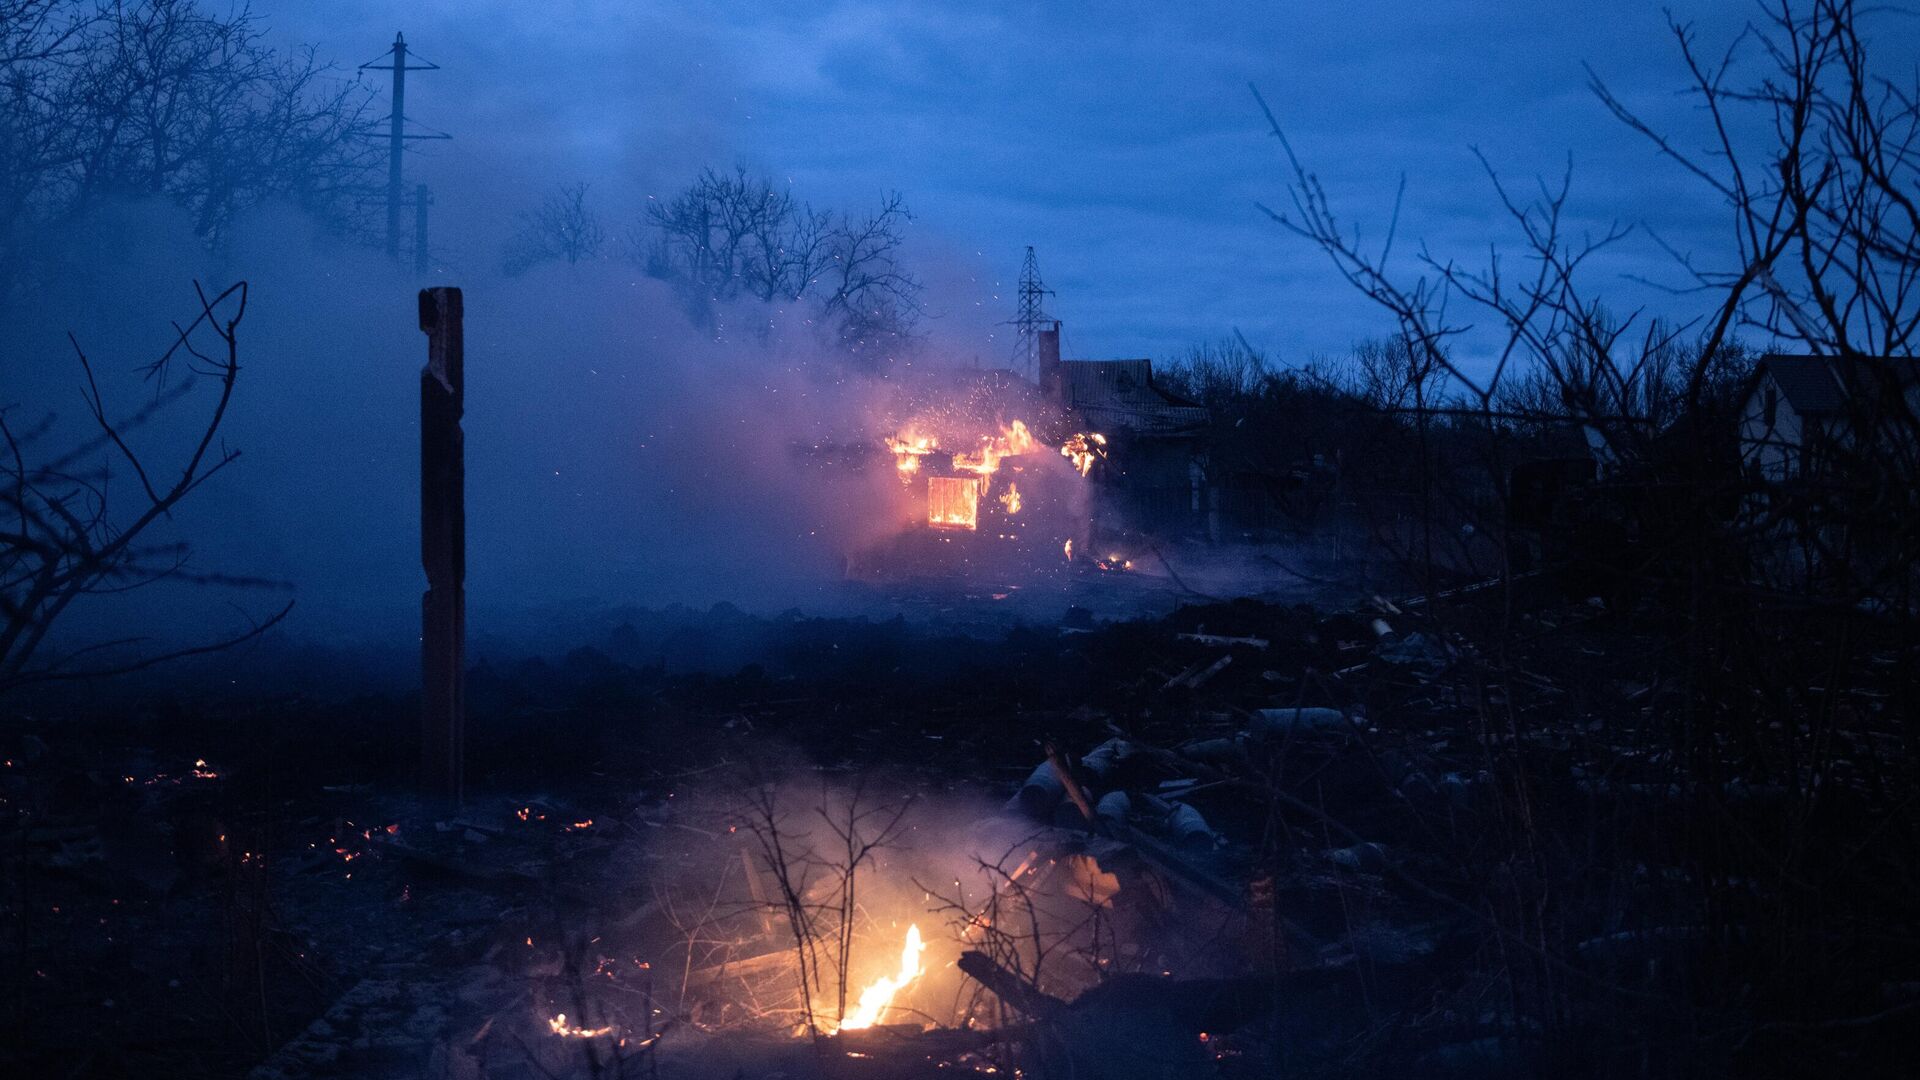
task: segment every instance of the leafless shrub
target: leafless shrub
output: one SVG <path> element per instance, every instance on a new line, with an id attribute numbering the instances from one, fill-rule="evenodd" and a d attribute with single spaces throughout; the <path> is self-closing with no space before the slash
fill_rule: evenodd
<path id="1" fill-rule="evenodd" d="M 822 1032 L 823 1013 L 830 1007 L 838 1020 L 847 1016 L 850 972 L 855 959 L 855 941 L 865 915 L 859 899 L 863 871 L 869 870 L 876 855 L 901 839 L 909 801 L 873 800 L 862 782 L 845 793 L 823 786 L 816 802 L 804 811 L 794 807 L 790 792 L 773 784 L 761 784 L 743 796 L 736 827 L 749 835 L 757 849 L 756 862 L 776 887 L 769 903 L 784 920 L 793 944 L 804 1027 L 817 1038 Z"/>
<path id="2" fill-rule="evenodd" d="M 50 632 L 74 603 L 88 596 L 125 592 L 165 581 L 248 588 L 270 587 L 276 583 L 191 568 L 186 543 L 154 543 L 148 539 L 182 502 L 241 455 L 218 440 L 240 373 L 239 326 L 246 312 L 247 286 L 243 281 L 210 298 L 196 286 L 200 310 L 185 326 L 175 325 L 176 342 L 144 370 L 160 389 L 151 403 L 127 416 L 116 416 L 77 337 L 72 342 L 85 380 L 83 397 L 96 435 L 64 448 L 45 445 L 54 429 L 52 417 L 18 431 L 0 410 L 0 434 L 7 455 L 0 471 L 0 510 L 7 522 L 0 530 L 0 691 L 38 682 L 95 678 L 142 669 L 173 659 L 223 649 L 255 637 L 285 617 L 293 603 L 225 639 L 185 648 L 140 652 L 141 638 L 126 638 L 70 649 L 50 659 L 42 654 Z M 182 460 L 161 464 L 135 449 L 133 433 L 159 420 L 168 406 L 189 392 L 195 380 L 212 380 L 217 396 Z M 134 485 L 131 508 L 110 498 L 113 461 L 129 469 Z M 166 389 L 169 372 L 177 379 Z"/>

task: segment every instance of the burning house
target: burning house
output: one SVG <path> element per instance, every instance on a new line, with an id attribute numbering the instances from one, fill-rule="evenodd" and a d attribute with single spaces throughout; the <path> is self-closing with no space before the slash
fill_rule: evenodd
<path id="1" fill-rule="evenodd" d="M 999 575 L 1055 572 L 1077 545 L 1085 551 L 1090 520 L 1089 473 L 1105 453 L 1105 435 L 1072 429 L 1072 417 L 1035 393 L 1031 384 L 1006 372 L 959 374 L 922 389 L 906 408 L 908 418 L 878 440 L 890 458 L 902 527 L 887 542 L 850 565 L 857 574 L 886 576 L 990 569 Z"/>
<path id="2" fill-rule="evenodd" d="M 1104 539 L 1141 533 L 1178 536 L 1206 533 L 1209 504 L 1204 434 L 1210 417 L 1206 407 L 1173 395 L 1154 383 L 1151 359 L 1063 360 L 1060 347 L 1060 326 L 1057 322 L 1039 332 L 1039 383 L 1043 394 L 1084 430 L 1102 432 L 1109 452 L 1097 478 L 1098 490 L 1093 528 Z"/>
<path id="3" fill-rule="evenodd" d="M 1172 395 L 1155 384 L 1150 360 L 1062 360 L 1059 327 L 1057 322 L 1039 331 L 1036 381 L 1007 370 L 946 372 L 907 390 L 887 433 L 875 440 L 890 459 L 901 527 L 882 543 L 849 558 L 849 574 L 856 577 L 913 576 L 984 570 L 1011 577 L 1055 574 L 1075 563 L 1103 570 L 1131 568 L 1129 545 L 1143 536 L 1176 537 L 1206 534 L 1208 506 L 1203 435 L 1210 415 L 1204 407 Z M 861 454 L 834 453 L 834 462 L 858 460 Z"/>

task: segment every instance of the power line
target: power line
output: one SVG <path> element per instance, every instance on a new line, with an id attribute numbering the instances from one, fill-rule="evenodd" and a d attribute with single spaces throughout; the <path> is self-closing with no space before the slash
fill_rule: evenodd
<path id="1" fill-rule="evenodd" d="M 391 110 L 389 116 L 389 171 L 387 189 L 387 253 L 391 259 L 399 259 L 402 209 L 405 198 L 403 192 L 403 154 L 406 141 L 424 139 L 451 139 L 450 135 L 428 129 L 428 134 L 409 134 L 406 130 L 405 100 L 405 75 L 408 70 L 438 70 L 438 65 L 415 57 L 409 64 L 409 52 L 403 34 L 397 32 L 394 42 L 388 51 L 373 61 L 360 65 L 361 70 L 392 70 Z M 420 260 L 420 253 L 416 251 L 416 262 Z"/>

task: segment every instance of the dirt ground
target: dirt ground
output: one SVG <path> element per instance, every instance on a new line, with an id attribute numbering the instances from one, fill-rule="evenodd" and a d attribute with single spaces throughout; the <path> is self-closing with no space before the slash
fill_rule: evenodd
<path id="1" fill-rule="evenodd" d="M 1827 755 L 1817 815 L 1800 817 L 1772 781 L 1688 765 L 1716 797 L 1702 802 L 1657 750 L 1669 653 L 1660 627 L 1602 603 L 1538 595 L 1515 623 L 1510 604 L 1459 599 L 1445 615 L 1372 598 L 1321 607 L 1192 602 L 1162 617 L 1102 622 L 1086 612 L 984 636 L 903 620 L 756 618 L 725 610 L 615 627 L 569 653 L 475 670 L 469 797 L 461 807 L 420 799 L 412 788 L 414 702 L 402 694 L 236 694 L 186 686 L 11 717 L 3 744 L 5 1061 L 17 1076 L 886 1076 L 1016 1069 L 1065 1075 L 1496 1074 L 1747 1069 L 1783 1075 L 1827 1059 L 1876 1075 L 1913 1047 L 1899 1022 L 1916 980 L 1911 900 L 1897 889 L 1913 824 L 1904 728 L 1869 670 L 1849 682 L 1859 752 Z M 904 830 L 871 860 L 851 921 L 856 982 L 889 963 L 903 921 L 924 923 L 936 961 L 878 1030 L 833 1034 L 795 1002 L 794 934 L 754 823 L 752 792 L 774 790 L 804 818 L 851 798 L 904 809 Z M 1819 887 L 1829 918 L 1808 932 L 1829 951 L 1817 1010 L 1781 989 L 1786 955 L 1724 934 L 1790 889 Z M 1701 814 L 1733 815 L 1729 843 L 1761 846 L 1780 828 L 1818 834 L 1833 854 L 1784 881 L 1726 880 L 1751 851 L 1717 861 L 1717 922 L 1695 904 Z M 1055 922 L 1058 951 L 999 995 L 955 967 L 966 950 L 1024 962 L 1019 942 L 979 931 L 977 903 L 1011 903 L 1076 905 L 1091 921 Z M 668 659 L 751 631 L 754 657 L 726 674 L 692 672 Z M 1048 781 L 1051 745 L 1073 791 Z M 1744 987 L 1732 1003 L 1701 983 Z"/>

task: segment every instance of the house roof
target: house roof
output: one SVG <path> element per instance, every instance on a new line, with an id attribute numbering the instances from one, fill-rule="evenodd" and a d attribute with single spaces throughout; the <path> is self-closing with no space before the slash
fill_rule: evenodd
<path id="1" fill-rule="evenodd" d="M 1066 360 L 1059 365 L 1065 403 L 1097 427 L 1122 428 L 1145 433 L 1174 433 L 1198 428 L 1207 422 L 1209 415 L 1207 408 L 1168 393 L 1153 383 L 1150 359 L 1126 359 L 1122 360 Z"/>
<path id="2" fill-rule="evenodd" d="M 1756 375 L 1769 374 L 1796 413 L 1813 416 L 1829 416 L 1841 413 L 1852 393 L 1875 386 L 1868 380 L 1881 372 L 1892 372 L 1898 386 L 1909 387 L 1920 381 L 1920 361 L 1910 357 L 1888 357 L 1878 358 L 1769 354 L 1762 357 L 1756 369 Z"/>

